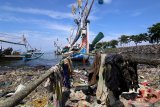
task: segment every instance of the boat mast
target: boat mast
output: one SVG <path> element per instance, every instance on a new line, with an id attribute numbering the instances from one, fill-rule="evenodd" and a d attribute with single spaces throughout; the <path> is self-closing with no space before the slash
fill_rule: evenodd
<path id="1" fill-rule="evenodd" d="M 28 49 L 29 51 L 29 48 L 33 50 L 32 46 L 31 46 L 25 37 L 23 33 L 22 38 L 22 40 L 25 45 L 27 51 Z"/>
<path id="2" fill-rule="evenodd" d="M 2 50 L 2 41 L 1 43 L 1 52 Z"/>
<path id="3" fill-rule="evenodd" d="M 89 23 L 87 21 L 87 36 L 86 34 L 87 38 L 87 54 L 89 54 Z"/>
<path id="4" fill-rule="evenodd" d="M 81 11 L 80 12 L 80 20 L 75 19 L 75 21 L 78 26 L 76 36 L 73 42 L 72 42 L 70 50 L 71 50 L 73 46 L 79 38 L 81 35 L 82 37 L 82 32 L 86 30 L 85 36 L 86 34 L 87 38 L 87 45 L 86 43 L 87 47 L 87 54 L 89 51 L 89 22 L 88 18 L 92 8 L 95 0 L 92 0 L 92 1 L 89 7 L 89 10 L 87 10 L 88 2 L 90 0 L 86 0 L 86 2 L 84 7 L 83 10 L 81 4 L 82 6 L 82 0 L 78 0 L 78 9 L 79 7 Z M 103 4 L 103 0 L 98 0 L 99 4 Z M 74 10 L 74 12 L 72 12 L 75 16 L 75 9 L 74 8 L 71 10 Z M 72 7 L 74 7 L 73 5 Z"/>
<path id="5" fill-rule="evenodd" d="M 85 6 L 82 14 L 84 15 L 84 14 L 86 10 L 87 12 L 87 13 L 83 21 L 83 28 L 86 28 L 86 37 L 87 35 L 86 40 L 87 38 L 86 42 L 87 48 L 86 46 L 87 50 L 87 54 L 89 54 L 89 24 L 88 17 L 91 11 L 94 1 L 95 0 L 92 0 L 91 4 L 88 11 L 85 9 L 87 9 L 88 1 L 88 0 L 86 1 L 86 5 Z"/>

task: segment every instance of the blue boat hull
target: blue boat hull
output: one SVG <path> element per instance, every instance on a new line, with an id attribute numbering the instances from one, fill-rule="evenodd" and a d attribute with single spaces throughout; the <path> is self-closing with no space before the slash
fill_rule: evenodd
<path id="1" fill-rule="evenodd" d="M 89 57 L 89 55 L 82 54 L 80 53 L 76 53 L 71 55 L 70 54 L 71 59 L 75 61 L 88 61 Z"/>

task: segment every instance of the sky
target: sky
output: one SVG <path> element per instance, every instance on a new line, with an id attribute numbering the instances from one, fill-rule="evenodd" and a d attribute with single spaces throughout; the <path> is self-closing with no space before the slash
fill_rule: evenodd
<path id="1" fill-rule="evenodd" d="M 12 37 L 12 39 L 21 38 L 23 34 L 32 46 L 36 48 L 41 49 L 44 51 L 50 51 L 54 50 L 54 41 L 59 40 L 59 45 L 66 46 L 67 42 L 66 38 L 71 34 L 71 29 L 75 27 L 74 18 L 71 12 L 71 4 L 75 4 L 76 0 L 0 0 L 0 39 L 6 39 L 6 37 Z M 96 0 L 93 7 L 89 18 L 90 22 L 90 33 L 89 37 L 91 42 L 96 35 L 100 32 L 103 32 L 105 36 L 103 41 L 108 41 L 113 39 L 117 39 L 124 34 L 129 35 L 143 33 L 147 32 L 147 28 L 151 26 L 156 23 L 160 22 L 160 16 L 159 12 L 160 8 L 160 0 L 105 0 L 103 5 L 98 4 L 97 0 Z M 9 46 L 5 44 L 1 45 Z"/>

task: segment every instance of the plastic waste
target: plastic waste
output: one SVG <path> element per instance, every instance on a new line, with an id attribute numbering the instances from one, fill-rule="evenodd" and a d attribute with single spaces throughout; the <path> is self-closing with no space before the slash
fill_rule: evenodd
<path id="1" fill-rule="evenodd" d="M 25 86 L 21 84 L 16 88 L 15 94 L 19 92 L 25 88 Z"/>

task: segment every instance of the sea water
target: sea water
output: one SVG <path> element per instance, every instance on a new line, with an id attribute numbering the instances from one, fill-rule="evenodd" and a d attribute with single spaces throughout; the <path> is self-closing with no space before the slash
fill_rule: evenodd
<path id="1" fill-rule="evenodd" d="M 17 68 L 25 66 L 28 67 L 29 67 L 44 66 L 49 68 L 49 67 L 53 66 L 59 62 L 62 58 L 61 55 L 55 55 L 54 53 L 50 52 L 46 53 L 43 53 L 45 54 L 41 57 L 40 58 L 28 61 L 18 60 L 20 61 L 8 61 L 0 62 L 0 69 L 6 67 L 15 67 L 13 68 L 17 67 Z"/>

